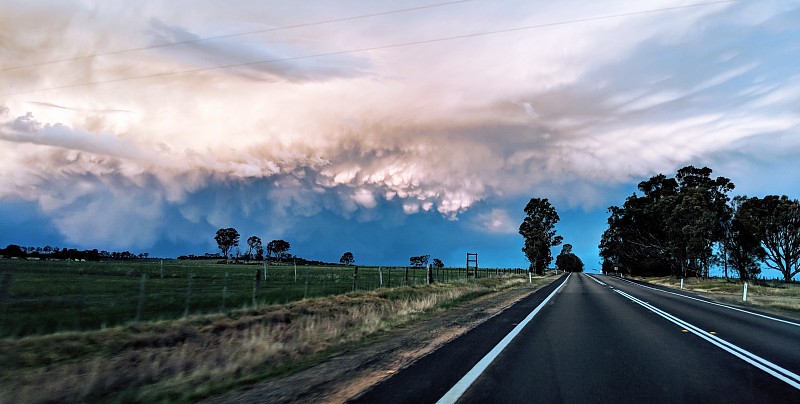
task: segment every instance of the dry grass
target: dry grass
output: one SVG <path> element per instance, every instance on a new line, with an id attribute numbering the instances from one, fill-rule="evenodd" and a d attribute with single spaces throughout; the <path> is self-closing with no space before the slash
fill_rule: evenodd
<path id="1" fill-rule="evenodd" d="M 768 309 L 778 309 L 780 314 L 785 314 L 797 317 L 800 313 L 800 285 L 794 284 L 785 284 L 773 281 L 765 282 L 748 283 L 747 302 L 742 302 L 743 284 L 737 281 L 729 281 L 723 278 L 711 278 L 707 279 L 693 278 L 684 279 L 684 289 L 703 294 L 718 301 L 729 304 L 743 304 Z M 680 279 L 672 277 L 641 278 L 648 282 L 674 288 L 680 288 Z"/>
<path id="2" fill-rule="evenodd" d="M 260 309 L 191 318 L 180 321 L 155 323 L 89 332 L 0 340 L 0 359 L 4 364 L 0 374 L 0 402 L 189 401 L 251 381 L 265 379 L 321 360 L 378 332 L 385 331 L 463 299 L 522 284 L 528 279 L 511 278 L 502 280 L 389 289 L 308 300 Z"/>

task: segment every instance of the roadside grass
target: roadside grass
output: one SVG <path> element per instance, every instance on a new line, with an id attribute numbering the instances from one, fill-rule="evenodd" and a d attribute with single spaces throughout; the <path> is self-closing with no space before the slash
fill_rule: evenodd
<path id="1" fill-rule="evenodd" d="M 17 337 L 69 331 L 81 331 L 113 327 L 135 321 L 156 321 L 177 319 L 189 315 L 221 313 L 253 306 L 281 304 L 309 298 L 334 295 L 357 291 L 425 283 L 425 269 L 409 269 L 407 278 L 405 268 L 373 267 L 360 266 L 356 275 L 354 266 L 308 266 L 248 264 L 220 264 L 205 261 L 139 260 L 128 262 L 106 262 L 36 261 L 0 259 L 0 337 Z M 465 270 L 452 268 L 434 271 L 436 282 L 457 282 L 466 278 Z M 482 277 L 496 274 L 482 273 Z"/>
<path id="2" fill-rule="evenodd" d="M 684 289 L 703 294 L 722 303 L 744 305 L 768 309 L 777 309 L 776 314 L 789 314 L 796 318 L 800 313 L 800 284 L 787 284 L 777 281 L 769 281 L 759 280 L 748 283 L 747 302 L 742 302 L 743 284 L 737 280 L 721 278 L 686 278 L 684 282 Z M 680 279 L 672 277 L 649 277 L 641 279 L 648 282 L 678 289 L 680 288 Z"/>
<path id="3" fill-rule="evenodd" d="M 272 378 L 310 366 L 404 324 L 427 317 L 474 298 L 508 288 L 535 287 L 553 281 L 553 276 L 537 277 L 534 284 L 528 284 L 527 277 L 510 275 L 494 278 L 363 291 L 248 309 L 240 309 L 218 314 L 194 315 L 178 320 L 131 324 L 98 330 L 0 339 L 0 402 L 192 402 L 251 382 Z"/>

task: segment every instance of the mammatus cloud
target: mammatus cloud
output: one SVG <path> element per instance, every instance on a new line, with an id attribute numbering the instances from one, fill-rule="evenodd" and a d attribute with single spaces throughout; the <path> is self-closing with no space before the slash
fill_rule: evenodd
<path id="1" fill-rule="evenodd" d="M 623 12 L 617 4 L 600 2 L 578 15 L 571 7 L 512 4 L 487 15 L 476 5 L 450 9 L 450 20 L 462 22 L 443 31 L 438 13 L 334 26 L 314 26 L 261 35 L 227 38 L 2 71 L 0 92 L 0 198 L 32 200 L 70 240 L 115 240 L 122 245 L 151 245 L 164 236 L 179 239 L 200 228 L 229 226 L 243 218 L 279 233 L 302 220 L 329 213 L 362 224 L 435 212 L 444 220 L 457 221 L 480 204 L 481 208 L 464 223 L 465 228 L 500 235 L 516 233 L 515 219 L 496 204 L 532 195 L 547 197 L 560 205 L 587 211 L 614 204 L 606 189 L 685 165 L 745 157 L 800 149 L 792 134 L 799 128 L 796 106 L 800 98 L 800 75 L 795 74 L 798 7 L 779 2 L 735 3 L 422 45 L 299 59 L 290 58 L 461 34 Z M 89 11 L 83 3 L 62 3 L 55 9 L 20 1 L 3 20 L 2 66 L 18 66 L 235 32 L 288 24 L 278 17 L 321 19 L 284 6 L 269 12 L 246 5 L 179 10 L 168 5 L 127 7 L 119 2 L 102 2 Z M 48 34 L 27 34 L 32 20 L 47 22 Z M 101 84 L 59 88 L 93 81 Z M 276 63 L 246 63 L 285 58 Z M 232 64 L 243 65 L 232 69 L 213 68 Z M 129 24 L 114 23 L 124 14 Z M 373 11 L 352 9 L 352 15 Z"/>

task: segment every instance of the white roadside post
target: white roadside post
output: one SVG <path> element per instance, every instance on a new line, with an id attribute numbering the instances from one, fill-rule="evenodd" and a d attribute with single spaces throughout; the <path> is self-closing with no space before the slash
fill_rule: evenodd
<path id="1" fill-rule="evenodd" d="M 684 280 L 682 277 L 680 280 L 680 289 L 683 290 L 684 288 Z"/>
<path id="2" fill-rule="evenodd" d="M 380 287 L 383 287 L 383 282 L 382 267 L 379 267 L 379 273 Z"/>
<path id="3" fill-rule="evenodd" d="M 747 297 L 748 283 L 746 282 L 744 283 L 743 292 L 743 301 L 745 302 L 747 301 Z"/>

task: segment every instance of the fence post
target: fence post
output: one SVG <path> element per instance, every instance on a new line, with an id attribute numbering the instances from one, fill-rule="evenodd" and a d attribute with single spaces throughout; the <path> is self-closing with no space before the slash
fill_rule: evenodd
<path id="1" fill-rule="evenodd" d="M 358 270 L 358 266 L 354 266 L 353 279 L 353 290 L 355 293 L 357 286 L 357 280 Z"/>
<path id="2" fill-rule="evenodd" d="M 392 268 L 391 266 L 387 268 L 387 287 L 391 288 L 391 268 Z"/>
<path id="3" fill-rule="evenodd" d="M 187 317 L 189 312 L 189 307 L 190 301 L 192 294 L 192 288 L 193 274 L 190 270 L 189 272 L 188 283 L 185 304 L 185 308 L 183 318 Z"/>
<path id="4" fill-rule="evenodd" d="M 13 275 L 9 272 L 4 272 L 0 281 L 0 325 L 4 324 L 5 316 L 5 311 L 6 301 L 10 296 L 10 287 L 12 283 Z"/>
<path id="5" fill-rule="evenodd" d="M 140 321 L 142 309 L 143 309 L 143 304 L 145 297 L 145 291 L 147 279 L 147 274 L 142 272 L 140 283 L 140 290 L 135 319 L 134 322 L 137 323 Z"/>
<path id="6" fill-rule="evenodd" d="M 163 260 L 164 259 L 160 260 L 160 278 L 163 279 Z"/>
<path id="7" fill-rule="evenodd" d="M 430 284 L 434 283 L 432 267 L 432 264 L 428 264 L 427 267 L 427 284 L 430 285 Z"/>
<path id="8" fill-rule="evenodd" d="M 307 296 L 308 292 L 309 274 L 309 268 L 307 264 L 306 267 L 305 279 L 304 294 L 304 300 Z"/>
<path id="9" fill-rule="evenodd" d="M 253 307 L 257 309 L 260 289 L 261 276 L 260 271 L 261 270 L 257 269 L 255 271 L 255 280 L 253 288 L 252 303 Z"/>
<path id="10" fill-rule="evenodd" d="M 228 286 L 228 282 L 229 272 L 226 266 L 226 271 L 225 271 L 223 288 L 222 299 L 222 310 L 226 310 L 226 301 Z"/>
<path id="11" fill-rule="evenodd" d="M 380 267 L 378 268 L 379 272 L 379 287 L 383 287 L 383 280 L 382 267 Z"/>

